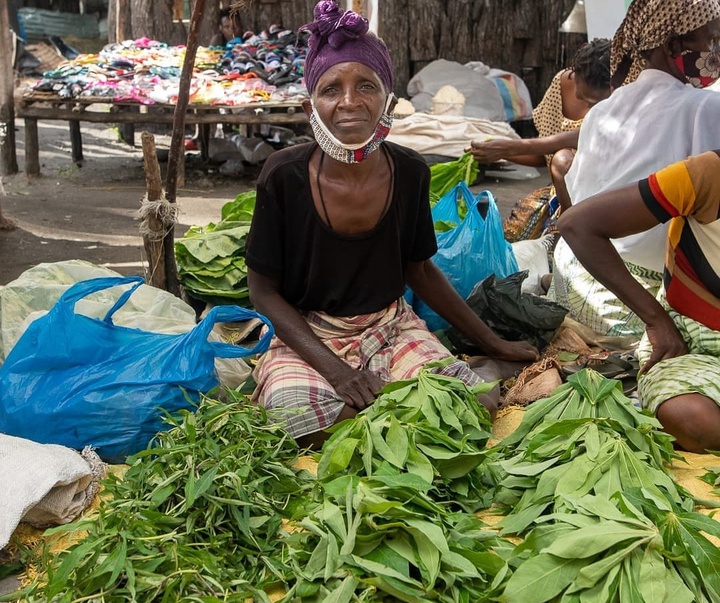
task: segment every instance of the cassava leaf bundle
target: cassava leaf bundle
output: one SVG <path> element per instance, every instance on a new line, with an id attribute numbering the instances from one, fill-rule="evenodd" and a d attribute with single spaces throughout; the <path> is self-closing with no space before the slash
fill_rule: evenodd
<path id="1" fill-rule="evenodd" d="M 385 463 L 401 471 L 411 473 L 436 486 L 433 495 L 436 500 L 452 501 L 471 511 L 490 504 L 488 486 L 483 483 L 485 471 L 477 471 L 486 456 L 485 447 L 490 435 L 491 424 L 488 412 L 477 399 L 478 393 L 489 391 L 494 385 L 481 383 L 473 391 L 457 379 L 437 374 L 424 369 L 415 379 L 387 385 L 373 404 L 355 418 L 333 427 L 334 435 L 325 443 L 318 467 L 318 478 L 323 482 L 343 474 L 371 476 Z"/>
<path id="2" fill-rule="evenodd" d="M 412 473 L 399 473 L 397 469 L 386 463 L 378 468 L 373 477 L 344 476 L 322 485 L 323 503 L 300 524 L 303 529 L 287 539 L 289 554 L 297 580 L 291 587 L 285 601 L 311 603 L 323 601 L 404 601 L 408 603 L 475 601 L 488 601 L 498 593 L 508 571 L 507 564 L 494 550 L 506 546 L 475 517 L 464 513 L 453 513 L 433 501 L 428 495 L 431 485 Z"/>
<path id="3" fill-rule="evenodd" d="M 225 204 L 222 209 L 222 220 L 216 224 L 212 223 L 205 226 L 192 226 L 175 244 L 175 255 L 178 268 L 178 276 L 184 288 L 195 297 L 223 303 L 233 303 L 245 306 L 249 304 L 249 291 L 247 285 L 247 270 L 245 262 L 245 241 L 250 229 L 256 194 L 253 190 L 238 195 L 235 200 Z"/>
<path id="4" fill-rule="evenodd" d="M 671 448 L 669 436 L 658 432 L 656 421 L 633 408 L 631 402 L 622 395 L 619 382 L 608 380 L 588 369 L 575 375 L 550 398 L 529 409 L 518 431 L 499 444 L 495 472 L 500 482 L 495 502 L 510 511 L 501 523 L 505 533 L 518 533 L 526 538 L 514 551 L 512 564 L 519 563 L 499 600 L 506 602 L 539 603 L 554 601 L 573 603 L 649 603 L 669 601 L 720 601 L 717 580 L 702 580 L 703 575 L 720 572 L 720 551 L 700 531 L 715 536 L 720 533 L 720 524 L 693 511 L 694 499 L 673 481 L 665 466 L 678 455 Z"/>

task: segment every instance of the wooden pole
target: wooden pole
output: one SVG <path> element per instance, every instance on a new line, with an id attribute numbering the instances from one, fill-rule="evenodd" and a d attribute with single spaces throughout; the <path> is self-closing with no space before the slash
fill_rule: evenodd
<path id="1" fill-rule="evenodd" d="M 163 289 L 167 288 L 166 273 L 166 265 L 163 245 L 165 226 L 156 213 L 148 212 L 147 216 L 143 213 L 143 241 L 147 256 L 148 266 L 146 273 L 146 282 L 150 285 Z M 148 202 L 156 202 L 162 200 L 162 182 L 160 168 L 157 158 L 155 140 L 153 134 L 144 131 L 141 136 L 145 170 Z"/>
<path id="2" fill-rule="evenodd" d="M 115 42 L 123 42 L 127 37 L 127 0 L 115 0 L 115 6 L 116 10 L 115 19 Z"/>
<path id="3" fill-rule="evenodd" d="M 189 94 L 198 42 L 199 30 L 206 0 L 196 0 L 191 18 L 186 48 L 186 52 L 179 85 L 178 97 L 175 109 L 172 139 L 169 153 L 166 183 L 166 197 L 169 203 L 176 203 L 178 180 L 179 165 L 184 156 L 184 139 L 185 117 L 189 101 Z M 165 258 L 167 290 L 176 295 L 180 294 L 176 263 L 174 256 L 174 229 L 170 229 L 164 240 L 164 250 Z"/>
<path id="4" fill-rule="evenodd" d="M 10 175 L 18 172 L 15 137 L 14 98 L 14 71 L 12 62 L 14 41 L 10 31 L 8 3 L 4 0 L 0 5 L 0 175 Z"/>

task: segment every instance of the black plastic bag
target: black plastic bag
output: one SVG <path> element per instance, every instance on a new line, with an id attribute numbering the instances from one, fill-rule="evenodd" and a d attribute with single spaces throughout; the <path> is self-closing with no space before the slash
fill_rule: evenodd
<path id="1" fill-rule="evenodd" d="M 521 293 L 521 285 L 528 275 L 528 271 L 520 271 L 498 281 L 493 274 L 474 286 L 466 301 L 476 314 L 499 336 L 508 341 L 527 341 L 542 351 L 550 342 L 561 325 L 568 311 L 558 304 L 545 298 L 528 293 Z M 485 353 L 468 340 L 456 328 L 450 328 L 445 333 L 448 341 L 454 346 L 455 352 L 472 355 Z"/>

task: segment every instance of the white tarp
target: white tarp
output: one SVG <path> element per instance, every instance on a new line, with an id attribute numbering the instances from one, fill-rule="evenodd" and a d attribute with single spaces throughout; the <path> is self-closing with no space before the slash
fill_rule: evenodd
<path id="1" fill-rule="evenodd" d="M 401 119 L 395 118 L 388 140 L 413 149 L 422 154 L 437 155 L 458 158 L 464 154 L 464 149 L 469 147 L 471 141 L 477 139 L 497 138 L 518 139 L 519 137 L 507 123 L 482 119 L 451 115 L 435 115 L 424 113 L 415 113 Z"/>

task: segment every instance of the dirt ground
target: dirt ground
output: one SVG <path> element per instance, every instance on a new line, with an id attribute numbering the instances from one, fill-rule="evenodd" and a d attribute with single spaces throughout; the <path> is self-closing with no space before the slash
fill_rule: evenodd
<path id="1" fill-rule="evenodd" d="M 29 268 L 40 263 L 72 259 L 83 259 L 115 270 L 123 274 L 143 274 L 144 252 L 138 230 L 137 212 L 145 189 L 145 181 L 139 132 L 136 137 L 139 145 L 134 148 L 119 140 L 117 130 L 101 124 L 81 123 L 85 161 L 81 168 L 72 164 L 68 125 L 64 122 L 39 122 L 41 177 L 29 179 L 24 172 L 24 131 L 22 121 L 17 121 L 17 151 L 20 174 L 1 178 L 0 203 L 4 215 L 18 224 L 15 230 L 0 233 L 0 285 L 7 284 Z M 220 207 L 239 193 L 254 186 L 257 169 L 251 169 L 244 178 L 231 178 L 199 168 L 199 158 L 188 155 L 185 186 L 178 190 L 179 220 L 175 236 L 181 236 L 190 225 L 203 225 L 220 219 Z M 493 192 L 503 215 L 507 215 L 514 203 L 528 192 L 546 184 L 548 173 L 517 167 L 506 171 L 488 173 L 482 183 L 473 187 L 477 191 L 487 188 Z M 171 140 L 167 134 L 156 134 L 158 149 L 167 149 Z"/>

